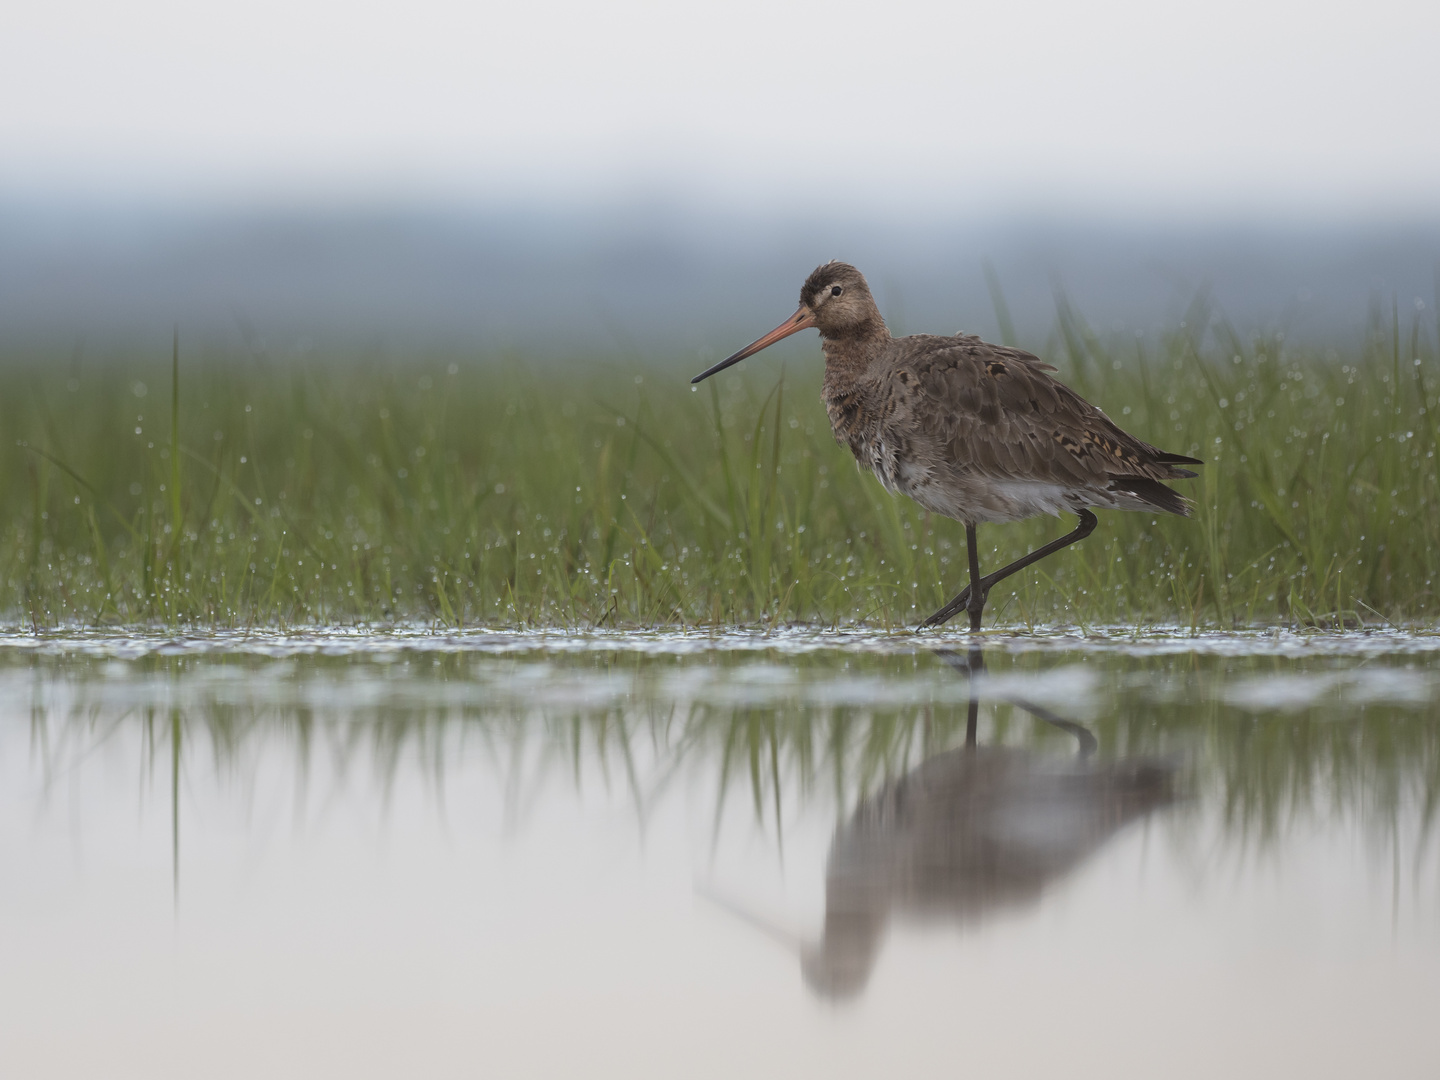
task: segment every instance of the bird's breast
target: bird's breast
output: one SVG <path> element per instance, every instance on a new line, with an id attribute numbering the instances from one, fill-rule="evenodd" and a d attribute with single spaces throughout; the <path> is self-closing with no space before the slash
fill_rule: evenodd
<path id="1" fill-rule="evenodd" d="M 824 402 L 837 443 L 848 447 L 861 465 L 872 470 L 887 487 L 894 490 L 904 449 L 902 440 L 893 432 L 888 432 L 881 412 L 871 398 L 855 388 L 825 393 Z"/>
<path id="2" fill-rule="evenodd" d="M 873 426 L 873 410 L 868 407 L 863 395 L 857 389 L 833 390 L 827 389 L 823 399 L 836 441 L 849 446 L 853 449 L 866 438 L 868 432 Z"/>
<path id="3" fill-rule="evenodd" d="M 882 430 L 863 431 L 839 440 L 847 445 L 859 464 L 873 473 L 885 488 L 893 494 L 904 494 L 925 503 L 924 495 L 930 486 L 932 471 L 918 456 L 911 441 L 901 432 Z"/>

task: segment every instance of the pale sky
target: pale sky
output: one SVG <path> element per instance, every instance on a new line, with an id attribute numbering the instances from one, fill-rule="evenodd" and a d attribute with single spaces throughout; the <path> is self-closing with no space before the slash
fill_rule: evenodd
<path id="1" fill-rule="evenodd" d="M 893 212 L 1025 207 L 1378 214 L 1440 210 L 1440 4 L 1432 0 L 1317 0 L 876 2 L 583 3 L 577 0 L 463 4 L 434 0 L 247 0 L 246 4 L 130 0 L 7 0 L 0 26 L 0 192 L 239 199 L 595 199 L 633 192 L 844 212 L 847 206 Z"/>

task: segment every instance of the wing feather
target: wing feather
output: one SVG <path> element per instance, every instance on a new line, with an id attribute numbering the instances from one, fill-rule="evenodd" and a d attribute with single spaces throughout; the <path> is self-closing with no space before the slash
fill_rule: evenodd
<path id="1" fill-rule="evenodd" d="M 1067 486 L 1103 488 L 1117 477 L 1134 476 L 1156 481 L 1181 478 L 1189 473 L 1170 463 L 1194 461 L 1165 453 L 1118 428 L 1106 415 L 1049 374 L 1054 368 L 1022 350 L 985 343 L 976 337 L 919 337 L 905 339 L 909 346 L 891 360 L 885 381 L 909 389 L 895 406 L 912 433 L 931 444 L 950 468 L 995 479 L 1063 484 Z M 910 377 L 896 379 L 903 369 Z"/>

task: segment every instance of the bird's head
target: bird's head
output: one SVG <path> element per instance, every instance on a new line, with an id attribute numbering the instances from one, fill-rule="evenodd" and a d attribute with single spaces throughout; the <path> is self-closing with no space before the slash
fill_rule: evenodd
<path id="1" fill-rule="evenodd" d="M 770 332 L 693 378 L 691 383 L 698 383 L 792 334 L 811 327 L 819 329 L 823 337 L 834 340 L 860 335 L 878 330 L 885 334 L 884 324 L 864 277 L 856 268 L 847 263 L 832 261 L 821 266 L 811 273 L 802 287 L 799 306 L 794 314 Z"/>
<path id="2" fill-rule="evenodd" d="M 843 262 L 833 261 L 816 268 L 809 276 L 801 289 L 800 306 L 811 313 L 812 323 L 824 337 L 833 338 L 845 337 L 856 329 L 870 325 L 878 318 L 878 310 L 865 278 L 854 266 Z"/>

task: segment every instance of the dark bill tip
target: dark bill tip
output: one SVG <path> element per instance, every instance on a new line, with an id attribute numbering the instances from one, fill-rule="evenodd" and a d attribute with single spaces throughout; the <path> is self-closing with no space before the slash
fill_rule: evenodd
<path id="1" fill-rule="evenodd" d="M 711 376 L 756 353 L 787 336 L 814 325 L 814 313 L 807 306 L 802 305 L 795 314 L 771 331 L 742 349 L 702 372 L 691 380 L 691 384 L 696 384 Z"/>
<path id="2" fill-rule="evenodd" d="M 741 350 L 702 372 L 691 379 L 691 384 L 696 384 L 744 359 L 750 354 L 745 350 Z"/>

